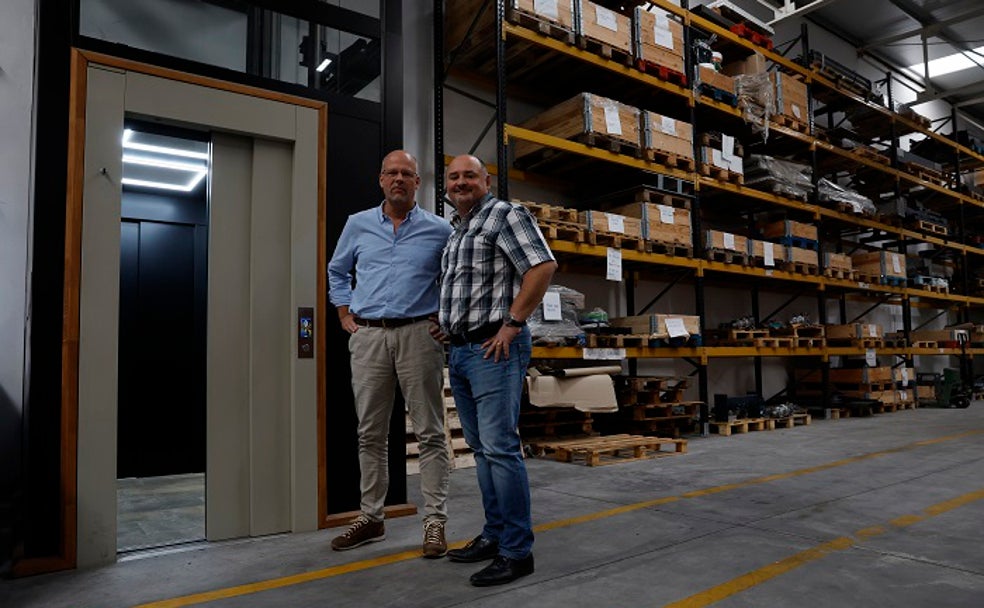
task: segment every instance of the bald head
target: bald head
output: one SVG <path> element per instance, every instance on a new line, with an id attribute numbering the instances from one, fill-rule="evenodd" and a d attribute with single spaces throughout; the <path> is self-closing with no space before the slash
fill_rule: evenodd
<path id="1" fill-rule="evenodd" d="M 491 178 L 485 165 L 480 159 L 472 155 L 461 155 L 454 158 L 448 166 L 446 172 L 446 190 L 449 198 L 460 214 L 466 213 L 477 204 L 490 192 L 491 184 Z"/>
<path id="2" fill-rule="evenodd" d="M 417 162 L 414 156 L 403 150 L 396 150 L 389 153 L 384 157 L 381 167 L 379 182 L 387 203 L 395 211 L 406 211 L 415 204 L 415 193 L 420 184 L 420 180 L 417 169 Z"/>

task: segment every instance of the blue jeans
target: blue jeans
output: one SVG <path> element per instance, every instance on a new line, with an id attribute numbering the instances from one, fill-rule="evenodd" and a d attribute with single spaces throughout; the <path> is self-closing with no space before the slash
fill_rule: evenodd
<path id="1" fill-rule="evenodd" d="M 481 536 L 499 542 L 499 554 L 512 559 L 524 559 L 531 551 L 533 543 L 529 484 L 518 427 L 522 390 L 532 350 L 529 328 L 524 328 L 510 346 L 510 357 L 495 363 L 493 357 L 485 358 L 481 344 L 472 343 L 451 347 L 449 361 L 449 380 L 465 439 L 474 453 L 478 481 L 482 497 L 486 522 Z"/>

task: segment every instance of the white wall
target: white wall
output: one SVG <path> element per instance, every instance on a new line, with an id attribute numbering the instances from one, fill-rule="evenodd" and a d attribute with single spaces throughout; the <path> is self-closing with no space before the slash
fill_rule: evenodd
<path id="1" fill-rule="evenodd" d="M 35 31 L 37 20 L 34 0 L 8 0 L 0 3 L 0 119 L 0 397 L 7 398 L 17 411 L 22 410 L 24 398 L 25 356 L 25 337 L 31 221 L 31 207 L 33 175 L 33 139 L 35 91 Z M 7 439 L 5 432 L 0 441 Z"/>

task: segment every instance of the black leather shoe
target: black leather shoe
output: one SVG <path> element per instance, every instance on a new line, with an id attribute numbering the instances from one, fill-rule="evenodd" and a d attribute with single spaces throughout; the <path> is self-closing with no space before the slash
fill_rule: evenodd
<path id="1" fill-rule="evenodd" d="M 496 557 L 498 553 L 498 541 L 490 540 L 480 535 L 470 541 L 465 547 L 458 549 L 454 549 L 447 552 L 447 557 L 450 561 L 468 563 L 483 561 Z"/>
<path id="2" fill-rule="evenodd" d="M 491 586 L 509 583 L 523 576 L 529 575 L 534 572 L 534 562 L 533 555 L 531 554 L 519 560 L 497 555 L 490 565 L 471 576 L 470 581 L 474 586 Z"/>

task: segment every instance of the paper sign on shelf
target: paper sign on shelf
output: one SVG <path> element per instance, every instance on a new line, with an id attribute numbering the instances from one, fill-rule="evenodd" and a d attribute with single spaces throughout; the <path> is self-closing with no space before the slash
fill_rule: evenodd
<path id="1" fill-rule="evenodd" d="M 610 232 L 625 233 L 624 216 L 616 214 L 605 213 L 608 224 L 608 229 Z"/>
<path id="2" fill-rule="evenodd" d="M 673 206 L 663 205 L 657 205 L 660 215 L 660 222 L 664 224 L 674 224 L 675 213 Z"/>
<path id="3" fill-rule="evenodd" d="M 666 317 L 665 322 L 666 328 L 668 333 L 671 338 L 678 337 L 689 337 L 690 335 L 685 327 L 684 320 L 679 317 Z"/>
<path id="4" fill-rule="evenodd" d="M 555 20 L 559 20 L 558 4 L 558 0 L 534 0 L 533 5 L 533 9 L 535 13 L 548 17 Z"/>
<path id="5" fill-rule="evenodd" d="M 660 130 L 665 134 L 673 136 L 677 136 L 676 127 L 676 123 L 675 119 L 666 116 L 662 116 L 661 119 Z"/>
<path id="6" fill-rule="evenodd" d="M 736 250 L 735 239 L 735 235 L 730 233 L 723 233 L 723 238 L 724 248 L 731 250 Z"/>
<path id="7" fill-rule="evenodd" d="M 722 154 L 724 159 L 729 160 L 734 156 L 734 147 L 735 139 L 733 136 L 722 134 Z"/>
<path id="8" fill-rule="evenodd" d="M 891 255 L 893 272 L 896 274 L 901 274 L 901 268 L 899 258 L 897 255 Z"/>
<path id="9" fill-rule="evenodd" d="M 606 279 L 614 281 L 622 281 L 622 253 L 620 249 L 614 248 L 607 248 L 607 272 Z"/>
<path id="10" fill-rule="evenodd" d="M 619 113 L 617 107 L 613 105 L 604 105 L 604 113 L 607 133 L 614 135 L 622 135 L 622 132 Z"/>
<path id="11" fill-rule="evenodd" d="M 626 358 L 626 352 L 624 348 L 583 348 L 582 358 L 585 360 L 620 360 Z"/>
<path id="12" fill-rule="evenodd" d="M 545 321 L 561 321 L 562 317 L 560 293 L 547 291 L 544 295 L 543 300 L 543 317 Z"/>
<path id="13" fill-rule="evenodd" d="M 775 267 L 775 260 L 773 247 L 773 243 L 769 242 L 764 242 L 763 245 L 764 258 L 764 262 L 765 266 L 770 267 Z"/>
<path id="14" fill-rule="evenodd" d="M 669 14 L 659 11 L 653 14 L 655 18 L 654 31 L 654 40 L 657 45 L 673 50 L 674 48 L 674 42 L 670 25 Z"/>
<path id="15" fill-rule="evenodd" d="M 616 14 L 614 11 L 600 6 L 596 6 L 596 22 L 599 26 L 604 27 L 618 33 L 618 24 Z"/>
<path id="16" fill-rule="evenodd" d="M 866 349 L 865 354 L 865 358 L 866 364 L 870 367 L 877 367 L 878 363 L 875 349 Z"/>

